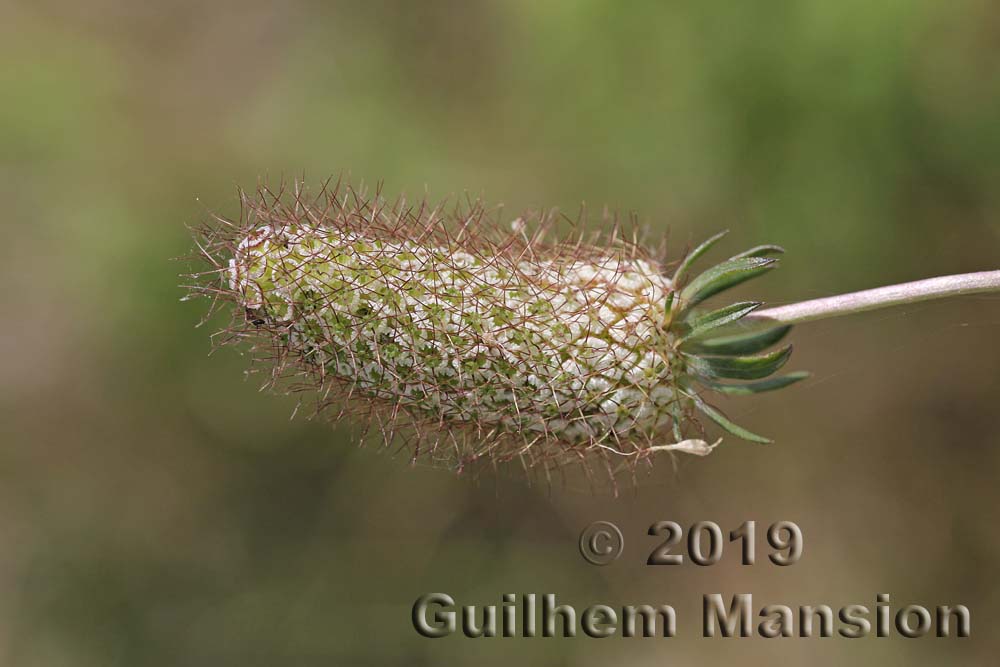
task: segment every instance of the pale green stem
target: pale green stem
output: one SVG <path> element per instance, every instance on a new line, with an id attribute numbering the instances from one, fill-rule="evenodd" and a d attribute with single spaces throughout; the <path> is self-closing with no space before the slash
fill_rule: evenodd
<path id="1" fill-rule="evenodd" d="M 756 311 L 745 317 L 743 322 L 760 326 L 771 325 L 789 325 L 894 306 L 953 296 L 990 292 L 1000 292 L 1000 270 L 938 277 L 805 301 Z"/>

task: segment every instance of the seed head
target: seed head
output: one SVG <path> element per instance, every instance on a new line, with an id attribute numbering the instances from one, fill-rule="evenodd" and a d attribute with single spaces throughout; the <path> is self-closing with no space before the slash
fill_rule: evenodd
<path id="1" fill-rule="evenodd" d="M 689 254 L 671 279 L 653 256 L 615 234 L 600 241 L 542 242 L 552 215 L 522 216 L 502 227 L 477 201 L 451 210 L 386 202 L 346 187 L 326 188 L 315 198 L 260 190 L 255 200 L 244 196 L 244 215 L 206 232 L 199 246 L 211 265 L 193 291 L 238 305 L 229 341 L 252 339 L 252 350 L 271 361 L 271 383 L 290 377 L 315 396 L 318 413 L 335 417 L 362 412 L 388 445 L 399 437 L 414 453 L 459 466 L 482 459 L 497 463 L 514 460 L 548 469 L 568 461 L 638 462 L 663 449 L 706 455 L 711 449 L 695 416 L 699 411 L 740 437 L 764 441 L 730 422 L 701 398 L 706 388 L 732 393 L 751 393 L 789 384 L 802 374 L 760 381 L 783 364 L 791 348 L 753 357 L 787 333 L 787 329 L 719 338 L 717 333 L 761 304 L 744 302 L 706 313 L 695 307 L 711 295 L 771 268 L 778 248 L 765 245 L 734 257 L 685 284 L 686 270 L 718 237 Z M 720 379 L 759 380 L 733 385 Z"/>

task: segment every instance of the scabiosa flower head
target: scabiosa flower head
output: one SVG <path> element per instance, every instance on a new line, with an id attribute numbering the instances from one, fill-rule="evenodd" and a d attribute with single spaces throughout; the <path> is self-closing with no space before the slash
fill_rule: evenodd
<path id="1" fill-rule="evenodd" d="M 711 336 L 761 304 L 742 303 L 706 313 L 695 307 L 708 296 L 771 268 L 776 246 L 762 246 L 735 257 L 684 284 L 685 270 L 715 239 L 690 253 L 672 277 L 666 277 L 663 264 L 636 244 L 613 236 L 594 242 L 542 243 L 550 215 L 537 216 L 532 237 L 522 217 L 503 231 L 478 202 L 451 210 L 386 202 L 340 186 L 311 199 L 261 190 L 256 199 L 244 198 L 244 216 L 207 233 L 200 247 L 212 266 L 194 290 L 238 305 L 231 340 L 251 339 L 254 351 L 272 360 L 272 380 L 294 377 L 313 391 L 322 414 L 364 413 L 358 421 L 377 426 L 384 442 L 409 442 L 414 456 L 423 454 L 461 467 L 476 460 L 550 466 L 572 461 L 636 462 L 665 449 L 706 455 L 712 449 L 694 415 L 701 412 L 743 438 L 764 440 L 732 424 L 701 398 L 705 388 L 741 394 L 785 385 L 802 375 L 760 381 L 786 361 L 790 348 L 766 355 L 746 356 L 774 344 L 788 329 L 722 338 Z M 758 381 L 734 385 L 719 381 L 727 378 Z"/>

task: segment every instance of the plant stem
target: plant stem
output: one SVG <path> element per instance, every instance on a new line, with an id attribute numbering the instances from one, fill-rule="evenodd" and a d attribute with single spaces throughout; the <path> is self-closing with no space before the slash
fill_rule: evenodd
<path id="1" fill-rule="evenodd" d="M 893 306 L 918 302 L 952 296 L 989 292 L 1000 292 L 1000 270 L 938 277 L 811 300 L 761 310 L 750 314 L 744 318 L 745 323 L 765 326 L 795 324 Z"/>

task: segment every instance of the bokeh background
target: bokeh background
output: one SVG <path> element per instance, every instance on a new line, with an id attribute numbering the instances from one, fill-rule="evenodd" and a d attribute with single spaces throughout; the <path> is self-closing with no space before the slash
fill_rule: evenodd
<path id="1" fill-rule="evenodd" d="M 195 329 L 207 305 L 181 301 L 178 257 L 192 249 L 186 225 L 238 212 L 237 188 L 297 175 L 313 182 L 340 173 L 413 196 L 477 193 L 511 211 L 548 206 L 634 209 L 653 240 L 668 235 L 674 253 L 724 227 L 733 229 L 726 251 L 761 242 L 781 243 L 789 252 L 781 269 L 756 283 L 754 295 L 779 303 L 920 277 L 1000 267 L 1000 5 L 990 0 L 701 2 L 433 1 L 411 2 L 0 0 L 0 282 L 5 306 L 0 336 L 0 663 L 7 665 L 601 665 L 792 664 L 841 665 L 990 664 L 999 650 L 1000 504 L 1000 299 L 964 298 L 799 327 L 793 364 L 816 375 L 795 388 L 726 405 L 735 419 L 778 440 L 765 448 L 731 439 L 708 459 L 665 461 L 620 498 L 482 474 L 465 479 L 352 445 L 351 429 L 289 417 L 295 403 L 242 380 L 246 359 L 230 348 L 209 356 L 211 324 Z M 550 592 L 573 604 L 670 602 L 679 610 L 680 638 L 664 640 L 426 640 L 412 630 L 409 609 L 418 594 L 447 591 L 463 604 L 496 603 L 503 592 Z M 756 603 L 873 604 L 876 592 L 891 592 L 894 603 L 966 603 L 974 614 L 971 640 L 709 640 L 698 637 L 701 594 L 754 592 Z M 733 549 L 717 567 L 649 568 L 642 563 L 656 542 L 644 530 L 659 519 L 718 521 L 727 531 L 743 521 L 795 520 L 805 532 L 806 554 L 794 568 L 740 567 Z M 575 551 L 579 529 L 598 518 L 619 521 L 628 542 L 622 560 L 604 569 L 587 565 Z"/>

